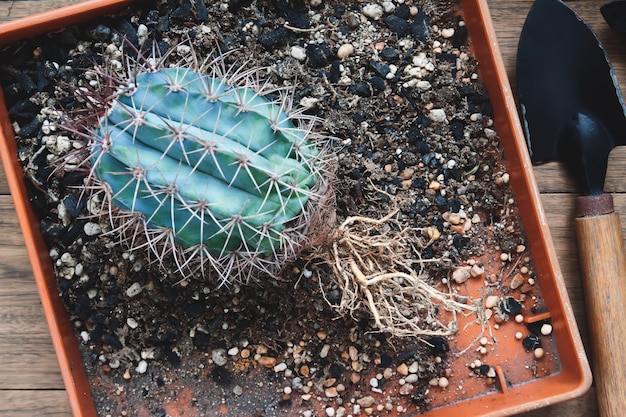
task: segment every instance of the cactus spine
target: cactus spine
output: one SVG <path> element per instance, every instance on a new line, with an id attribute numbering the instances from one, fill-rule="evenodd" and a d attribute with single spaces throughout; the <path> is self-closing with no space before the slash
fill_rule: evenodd
<path id="1" fill-rule="evenodd" d="M 220 283 L 246 282 L 262 274 L 274 275 L 306 245 L 311 234 L 320 230 L 315 221 L 323 218 L 318 212 L 328 204 L 327 158 L 323 148 L 318 148 L 322 136 L 314 132 L 313 127 L 319 120 L 292 109 L 291 96 L 283 91 L 276 100 L 267 99 L 269 88 L 258 80 L 259 69 L 230 73 L 224 70 L 223 61 L 219 58 L 202 68 L 185 65 L 167 68 L 162 63 L 153 68 L 141 66 L 129 80 L 118 79 L 107 73 L 105 78 L 118 90 L 104 101 L 109 108 L 89 134 L 87 160 L 92 169 L 87 188 L 99 190 L 104 197 L 100 214 L 109 216 L 114 229 L 132 249 L 148 246 L 151 258 L 163 266 L 174 265 L 183 279 L 191 275 L 216 273 Z"/>

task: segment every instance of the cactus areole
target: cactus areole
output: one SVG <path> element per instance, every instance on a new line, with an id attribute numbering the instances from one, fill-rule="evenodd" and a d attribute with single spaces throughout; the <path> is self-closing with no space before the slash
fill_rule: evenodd
<path id="1" fill-rule="evenodd" d="M 185 68 L 162 68 L 149 72 L 140 72 L 116 94 L 107 112 L 98 122 L 91 151 L 92 174 L 109 189 L 110 203 L 122 212 L 141 218 L 146 228 L 160 233 L 161 238 L 171 240 L 185 251 L 201 248 L 202 253 L 216 259 L 235 255 L 258 259 L 270 257 L 287 244 L 285 231 L 301 215 L 319 177 L 318 157 L 320 152 L 308 137 L 309 130 L 298 127 L 280 105 L 247 86 L 230 85 L 220 79 Z"/>

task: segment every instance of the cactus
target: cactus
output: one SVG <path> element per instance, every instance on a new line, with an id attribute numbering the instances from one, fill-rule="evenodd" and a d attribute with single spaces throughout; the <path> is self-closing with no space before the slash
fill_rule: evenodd
<path id="1" fill-rule="evenodd" d="M 182 279 L 195 274 L 216 273 L 221 284 L 253 279 L 262 274 L 274 275 L 304 248 L 312 234 L 320 231 L 316 220 L 324 220 L 318 212 L 328 204 L 327 158 L 323 148 L 317 148 L 323 136 L 312 131 L 318 120 L 292 109 L 290 95 L 282 92 L 276 100 L 268 99 L 269 85 L 258 81 L 259 68 L 240 73 L 224 71 L 223 59 L 216 59 L 204 69 L 186 65 L 166 68 L 162 62 L 151 69 L 142 64 L 129 80 L 117 79 L 110 71 L 101 77 L 117 88 L 115 93 L 103 99 L 90 99 L 88 103 L 103 101 L 108 108 L 88 134 L 88 156 L 85 160 L 91 167 L 87 188 L 103 192 L 103 206 L 99 213 L 110 217 L 113 228 L 132 249 L 149 248 L 150 258 L 165 267 L 175 265 Z"/>

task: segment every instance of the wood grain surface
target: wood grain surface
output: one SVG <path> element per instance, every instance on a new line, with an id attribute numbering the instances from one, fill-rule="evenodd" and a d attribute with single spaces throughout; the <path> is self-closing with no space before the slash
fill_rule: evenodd
<path id="1" fill-rule="evenodd" d="M 4 174 L 0 172 L 0 282 L 0 416 L 23 417 L 45 416 L 66 417 L 71 415 L 60 374 L 35 287 Z M 574 224 L 574 204 L 576 188 L 561 165 L 556 162 L 534 168 L 557 253 L 585 346 L 589 346 L 589 342 L 577 254 Z M 502 55 L 515 91 L 515 55 L 520 31 L 532 0 L 488 0 Z M 606 48 L 620 82 L 626 89 L 626 37 L 611 31 L 601 17 L 598 7 L 605 2 L 580 0 L 568 3 L 583 16 L 596 32 Z M 593 417 L 598 416 L 594 387 L 580 398 L 519 415 L 525 417 Z M 622 222 L 623 228 L 626 222 L 626 150 L 616 149 L 611 156 L 605 190 L 614 194 L 616 210 L 625 218 Z M 0 23 L 49 9 L 81 1 L 77 0 L 17 0 L 13 1 L 0 1 Z"/>

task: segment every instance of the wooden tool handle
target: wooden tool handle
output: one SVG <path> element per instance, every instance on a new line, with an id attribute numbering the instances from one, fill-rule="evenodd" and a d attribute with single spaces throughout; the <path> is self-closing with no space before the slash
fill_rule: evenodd
<path id="1" fill-rule="evenodd" d="M 626 415 L 626 259 L 619 215 L 613 211 L 613 201 L 611 195 L 606 194 L 599 196 L 584 196 L 577 199 L 576 229 L 590 337 L 590 345 L 599 411 L 601 417 L 618 417 Z"/>

